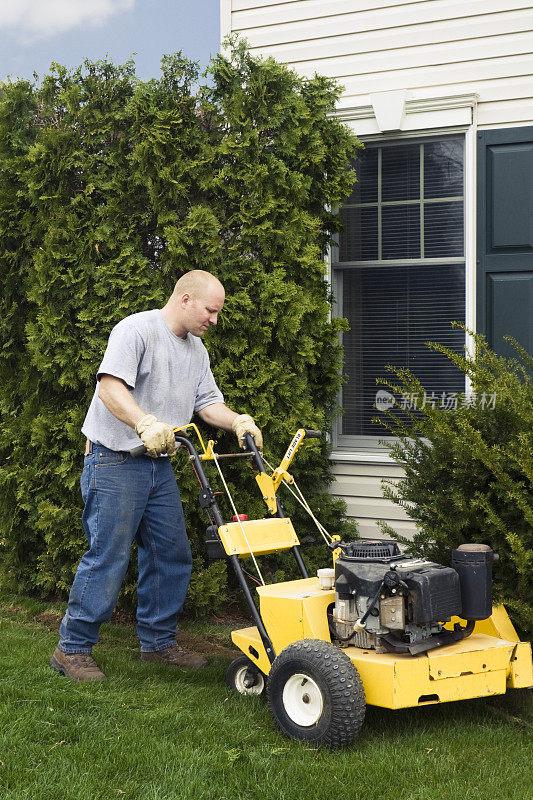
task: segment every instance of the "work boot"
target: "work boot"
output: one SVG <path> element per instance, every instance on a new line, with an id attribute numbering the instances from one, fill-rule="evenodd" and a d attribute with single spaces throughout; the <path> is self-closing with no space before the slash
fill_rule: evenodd
<path id="1" fill-rule="evenodd" d="M 180 646 L 175 644 L 167 648 L 152 652 L 141 652 L 141 660 L 152 662 L 159 662 L 184 668 L 189 668 L 196 669 L 205 667 L 208 661 L 202 656 L 185 650 Z"/>
<path id="2" fill-rule="evenodd" d="M 93 681 L 102 681 L 106 679 L 106 675 L 101 671 L 90 653 L 76 653 L 72 654 L 66 653 L 57 648 L 50 659 L 50 664 L 52 668 L 61 674 L 65 675 L 78 682 Z"/>

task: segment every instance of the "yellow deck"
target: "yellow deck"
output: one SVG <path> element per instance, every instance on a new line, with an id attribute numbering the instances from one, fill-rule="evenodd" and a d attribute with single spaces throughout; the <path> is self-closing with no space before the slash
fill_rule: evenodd
<path id="1" fill-rule="evenodd" d="M 395 709 L 506 693 L 506 688 L 523 688 L 533 685 L 533 671 L 530 643 L 520 642 L 504 608 L 500 606 L 494 609 L 492 617 L 477 624 L 473 634 L 463 641 L 414 656 L 407 654 L 378 654 L 374 651 L 350 647 L 344 650 L 358 670 L 364 685 L 367 704 Z M 330 641 L 326 612 L 328 605 L 334 602 L 334 591 L 321 591 L 317 577 L 258 587 L 261 615 L 277 654 L 290 643 L 299 639 L 314 638 Z M 232 632 L 232 640 L 266 675 L 270 669 L 270 664 L 256 627 Z"/>

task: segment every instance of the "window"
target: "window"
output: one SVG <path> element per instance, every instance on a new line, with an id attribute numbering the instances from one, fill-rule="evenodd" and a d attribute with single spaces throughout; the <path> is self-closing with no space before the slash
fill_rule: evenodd
<path id="1" fill-rule="evenodd" d="M 332 263 L 339 313 L 350 321 L 350 331 L 343 336 L 345 384 L 342 395 L 344 414 L 341 420 L 338 440 L 339 446 L 376 447 L 386 431 L 371 421 L 377 414 L 374 404 L 377 388 L 376 379 L 387 375 L 385 365 L 404 366 L 413 371 L 429 391 L 438 394 L 464 391 L 464 376 L 443 356 L 424 347 L 427 341 L 437 341 L 459 351 L 463 349 L 464 335 L 450 326 L 452 320 L 465 321 L 465 302 L 463 137 L 413 142 L 368 144 L 356 164 L 358 182 L 340 211 L 344 226 Z"/>

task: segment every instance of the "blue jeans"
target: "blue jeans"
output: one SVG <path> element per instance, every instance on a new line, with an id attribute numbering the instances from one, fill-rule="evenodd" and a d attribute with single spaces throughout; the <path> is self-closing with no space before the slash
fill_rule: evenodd
<path id="1" fill-rule="evenodd" d="M 112 451 L 98 444 L 91 444 L 91 452 L 85 458 L 81 481 L 82 496 L 85 504 L 82 520 L 89 547 L 82 557 L 70 593 L 67 611 L 61 623 L 59 648 L 66 653 L 91 652 L 92 646 L 97 643 L 100 624 L 109 619 L 115 607 L 120 588 L 129 563 L 131 544 L 135 538 L 138 544 L 138 585 L 137 630 L 143 652 L 151 652 L 163 649 L 175 643 L 177 616 L 183 605 L 189 584 L 192 563 L 191 552 L 185 528 L 183 510 L 170 458 L 131 457 L 128 453 Z"/>

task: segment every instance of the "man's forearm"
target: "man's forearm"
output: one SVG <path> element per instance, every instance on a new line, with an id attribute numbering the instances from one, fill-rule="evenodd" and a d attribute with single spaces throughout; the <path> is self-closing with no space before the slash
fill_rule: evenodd
<path id="1" fill-rule="evenodd" d="M 203 408 L 198 414 L 202 420 L 211 426 L 221 428 L 228 431 L 232 430 L 232 424 L 234 420 L 238 415 L 223 403 L 214 403 Z"/>
<path id="2" fill-rule="evenodd" d="M 134 429 L 136 424 L 147 413 L 140 408 L 123 382 L 118 378 L 108 375 L 104 375 L 100 378 L 98 395 L 111 414 Z"/>

